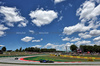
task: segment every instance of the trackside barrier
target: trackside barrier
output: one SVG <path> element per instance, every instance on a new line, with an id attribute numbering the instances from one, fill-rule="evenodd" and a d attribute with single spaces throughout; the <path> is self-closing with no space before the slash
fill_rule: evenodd
<path id="1" fill-rule="evenodd" d="M 60 55 L 60 57 L 67 57 L 74 58 L 83 59 L 87 59 L 92 61 L 92 60 L 96 59 L 100 59 L 100 57 L 85 57 L 77 56 L 65 55 Z M 53 56 L 57 56 L 58 55 L 52 54 L 49 55 Z"/>

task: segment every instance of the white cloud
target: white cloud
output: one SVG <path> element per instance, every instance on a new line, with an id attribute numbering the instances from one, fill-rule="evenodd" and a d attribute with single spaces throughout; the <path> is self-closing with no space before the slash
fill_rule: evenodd
<path id="1" fill-rule="evenodd" d="M 72 45 L 74 43 L 68 43 L 59 45 L 51 44 L 53 43 L 48 43 L 43 47 L 46 48 L 53 48 L 57 50 L 64 50 L 62 51 L 66 50 L 66 46 L 68 46 L 68 47 Z M 69 48 L 69 50 L 70 50 L 70 49 Z"/>
<path id="2" fill-rule="evenodd" d="M 6 23 L 8 26 L 14 27 L 14 23 L 11 23 L 10 22 Z"/>
<path id="3" fill-rule="evenodd" d="M 22 38 L 21 40 L 25 42 L 28 42 L 32 40 L 33 39 L 35 38 L 33 37 L 25 36 L 27 37 Z"/>
<path id="4" fill-rule="evenodd" d="M 66 37 L 61 40 L 63 41 L 70 41 L 70 38 Z"/>
<path id="5" fill-rule="evenodd" d="M 49 43 L 46 43 L 48 44 L 43 47 L 45 48 L 50 47 L 51 48 L 55 48 L 57 47 L 53 44 Z"/>
<path id="6" fill-rule="evenodd" d="M 37 47 L 38 48 L 42 47 L 42 45 L 36 45 L 31 47 Z"/>
<path id="7" fill-rule="evenodd" d="M 0 45 L 0 47 L 4 47 L 4 45 Z"/>
<path id="8" fill-rule="evenodd" d="M 91 41 L 87 41 L 84 40 L 80 41 L 79 41 L 74 44 L 78 46 L 82 45 L 86 45 L 91 44 Z"/>
<path id="9" fill-rule="evenodd" d="M 70 38 L 66 37 L 61 40 L 63 41 L 68 41 L 73 42 L 81 40 L 81 38 L 72 38 L 74 37 Z"/>
<path id="10" fill-rule="evenodd" d="M 100 47 L 100 40 L 96 41 L 95 40 L 95 45 L 99 45 Z"/>
<path id="11" fill-rule="evenodd" d="M 31 18 L 33 23 L 37 26 L 40 27 L 44 25 L 50 24 L 54 19 L 58 17 L 57 14 L 58 13 L 52 10 L 44 10 L 42 9 L 38 10 L 38 9 L 34 11 L 30 11 L 32 12 L 29 14 Z"/>
<path id="12" fill-rule="evenodd" d="M 97 41 L 100 40 L 100 36 L 95 38 L 94 37 L 93 41 Z"/>
<path id="13" fill-rule="evenodd" d="M 29 32 L 33 34 L 34 32 L 34 30 L 29 30 Z"/>
<path id="14" fill-rule="evenodd" d="M 40 42 L 44 39 L 41 38 L 40 40 L 32 40 L 32 42 Z"/>
<path id="15" fill-rule="evenodd" d="M 0 24 L 0 31 L 1 31 L 9 29 L 10 28 L 6 27 L 2 24 Z"/>
<path id="16" fill-rule="evenodd" d="M 20 13 L 16 7 L 12 7 L 2 6 L 0 8 L 0 13 L 4 15 L 4 19 L 3 22 L 7 22 L 5 23 L 9 26 L 12 26 L 13 28 L 14 24 L 14 23 L 21 22 L 22 26 L 27 26 L 23 23 L 26 23 L 27 25 L 27 20 L 23 17 L 20 15 Z"/>
<path id="17" fill-rule="evenodd" d="M 6 32 L 0 31 L 0 37 L 4 35 L 5 33 Z"/>
<path id="18" fill-rule="evenodd" d="M 76 15 L 79 16 L 79 20 L 81 20 L 81 22 L 73 26 L 65 27 L 63 31 L 64 34 L 69 35 L 70 35 L 76 32 L 82 32 L 89 31 L 91 29 L 95 29 L 99 27 L 100 25 L 100 21 L 97 20 L 100 20 L 96 17 L 100 16 L 100 11 L 99 7 L 100 9 L 100 4 L 98 5 L 96 5 L 96 1 L 94 0 L 88 0 L 90 1 L 85 1 L 78 9 Z M 85 35 L 87 36 L 83 37 L 83 38 L 92 37 L 89 35 Z M 88 25 L 89 24 L 90 25 L 86 26 L 85 27 L 86 21 Z"/>
<path id="19" fill-rule="evenodd" d="M 66 0 L 54 0 L 55 5 L 56 4 L 64 1 Z"/>
<path id="20" fill-rule="evenodd" d="M 27 22 L 20 22 L 20 24 L 18 24 L 18 27 L 26 27 L 27 26 Z"/>
<path id="21" fill-rule="evenodd" d="M 91 30 L 90 33 L 91 36 L 96 36 L 100 35 L 100 30 L 99 30 L 93 29 L 95 30 Z"/>
<path id="22" fill-rule="evenodd" d="M 79 23 L 73 26 L 65 27 L 63 31 L 64 34 L 69 35 L 70 35 L 76 32 L 84 32 L 88 30 L 91 30 L 89 29 L 93 27 L 91 25 L 87 26 L 83 25 L 85 24 Z"/>
<path id="23" fill-rule="evenodd" d="M 96 19 L 98 15 L 99 17 L 100 13 L 100 4 L 96 6 L 95 3 L 97 1 L 93 1 L 89 0 L 91 1 L 85 1 L 80 7 L 77 11 L 77 15 L 81 16 L 80 17 L 79 19 L 83 22 L 86 22 L 87 21 Z"/>
<path id="24" fill-rule="evenodd" d="M 70 42 L 73 42 L 81 40 L 81 38 L 75 38 L 70 40 L 72 41 Z"/>
<path id="25" fill-rule="evenodd" d="M 0 37 L 4 35 L 5 34 L 4 30 L 6 30 L 10 28 L 6 27 L 2 24 L 0 24 Z"/>
<path id="26" fill-rule="evenodd" d="M 93 37 L 91 35 L 86 32 L 84 33 L 79 33 L 78 36 L 80 36 L 80 37 L 85 39 Z"/>

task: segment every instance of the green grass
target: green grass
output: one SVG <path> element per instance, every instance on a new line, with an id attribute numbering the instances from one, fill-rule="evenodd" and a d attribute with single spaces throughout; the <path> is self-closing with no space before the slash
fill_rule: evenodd
<path id="1" fill-rule="evenodd" d="M 85 56 L 81 55 L 83 57 L 100 57 L 100 55 L 83 55 Z"/>
<path id="2" fill-rule="evenodd" d="M 32 60 L 36 61 L 43 60 L 50 60 L 54 61 L 67 62 L 75 62 L 79 61 L 84 62 L 90 62 L 86 59 L 80 59 L 72 58 L 60 57 L 47 56 L 35 56 L 37 57 L 33 57 L 25 58 L 25 60 Z M 93 60 L 96 61 L 100 61 L 100 60 Z"/>
<path id="3" fill-rule="evenodd" d="M 24 58 L 26 60 L 32 60 L 36 61 L 43 60 L 50 60 L 54 61 L 67 62 L 78 62 L 79 61 L 84 62 L 88 62 L 88 60 L 86 59 L 79 59 L 71 58 L 59 57 L 46 56 L 38 56 L 34 57 Z M 100 60 L 93 60 L 96 61 L 100 61 Z"/>

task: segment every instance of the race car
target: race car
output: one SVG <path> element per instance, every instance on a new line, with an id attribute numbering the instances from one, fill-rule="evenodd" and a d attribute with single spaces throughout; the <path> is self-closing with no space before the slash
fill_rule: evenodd
<path id="1" fill-rule="evenodd" d="M 17 56 L 15 59 L 16 60 L 18 60 Z"/>
<path id="2" fill-rule="evenodd" d="M 40 60 L 40 63 L 54 63 L 54 61 L 44 60 Z"/>

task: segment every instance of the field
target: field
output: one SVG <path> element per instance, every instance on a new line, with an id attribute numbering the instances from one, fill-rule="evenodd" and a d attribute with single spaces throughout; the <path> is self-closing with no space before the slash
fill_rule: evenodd
<path id="1" fill-rule="evenodd" d="M 26 60 L 32 60 L 36 61 L 43 60 L 50 60 L 60 62 L 79 62 L 77 61 L 84 62 L 88 62 L 88 60 L 86 59 L 82 59 L 70 58 L 60 57 L 48 56 L 38 56 L 34 57 L 24 58 Z M 93 60 L 96 61 L 100 61 L 100 60 Z"/>

